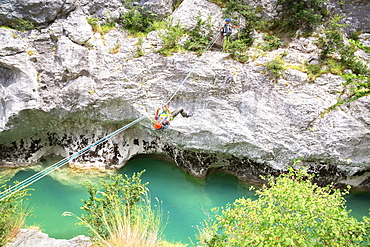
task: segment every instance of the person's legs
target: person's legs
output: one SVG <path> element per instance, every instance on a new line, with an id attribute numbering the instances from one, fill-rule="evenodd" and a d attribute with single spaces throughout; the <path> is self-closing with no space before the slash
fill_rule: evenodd
<path id="1" fill-rule="evenodd" d="M 175 111 L 174 110 L 171 114 L 174 119 L 180 112 L 182 116 L 183 117 L 189 117 L 193 114 L 188 114 L 184 109 L 183 107 L 181 107 L 177 108 Z"/>
<path id="2" fill-rule="evenodd" d="M 229 38 L 230 40 L 229 36 L 230 37 L 229 35 L 224 35 L 223 38 L 223 49 L 222 47 L 223 51 L 226 51 L 228 47 L 229 43 Z"/>

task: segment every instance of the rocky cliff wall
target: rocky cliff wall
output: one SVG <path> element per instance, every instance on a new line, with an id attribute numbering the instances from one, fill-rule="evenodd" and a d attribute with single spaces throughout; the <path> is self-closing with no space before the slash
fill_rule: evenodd
<path id="1" fill-rule="evenodd" d="M 326 109 L 336 103 L 339 92 L 344 91 L 343 80 L 339 75 L 325 74 L 313 81 L 304 72 L 294 69 L 305 62 L 317 58 L 318 52 L 313 37 L 294 39 L 287 47 L 270 52 L 263 52 L 256 48 L 251 48 L 250 60 L 244 64 L 230 59 L 228 54 L 217 51 L 206 52 L 187 82 L 182 86 L 170 105 L 171 110 L 181 106 L 195 114 L 190 118 L 177 117 L 171 124 L 171 130 L 160 132 L 154 131 L 148 118 L 76 159 L 70 166 L 108 168 L 118 168 L 136 154 L 166 154 L 180 167 L 196 176 L 204 176 L 215 168 L 237 174 L 240 179 L 258 180 L 260 174 L 275 174 L 283 171 L 298 158 L 320 175 L 319 179 L 325 182 L 345 183 L 361 187 L 370 186 L 370 98 L 365 97 L 321 116 Z M 33 18 L 33 11 L 23 11 L 18 7 L 12 16 L 1 18 L 3 26 L 21 16 L 36 23 L 41 29 L 23 32 L 0 27 L 0 129 L 0 157 L 2 166 L 15 166 L 32 164 L 42 157 L 54 154 L 69 156 L 144 114 L 152 114 L 174 91 L 197 60 L 197 55 L 186 52 L 164 57 L 152 51 L 161 47 L 161 41 L 156 30 L 144 38 L 141 47 L 146 55 L 137 57 L 138 39 L 130 37 L 124 30 L 115 29 L 104 35 L 94 33 L 86 18 L 95 13 L 99 16 L 118 15 L 126 10 L 119 1 L 79 1 L 61 1 L 57 4 L 44 4 L 48 17 Z M 219 7 L 206 1 L 185 0 L 173 14 L 174 18 L 182 20 L 184 25 L 193 26 L 195 13 L 188 8 L 201 10 L 214 16 L 214 26 L 219 25 L 222 14 Z M 277 80 L 270 75 L 265 66 L 267 62 L 283 54 L 289 69 Z M 32 1 L 1 1 L 0 14 L 4 15 L 20 4 L 25 5 L 24 10 L 31 9 Z M 151 3 L 152 10 L 164 3 L 170 10 L 174 1 L 143 1 L 142 5 Z M 270 1 L 261 1 L 267 8 L 272 6 Z M 368 34 L 363 33 L 363 42 L 367 42 Z M 368 59 L 370 54 L 362 53 L 362 57 Z"/>

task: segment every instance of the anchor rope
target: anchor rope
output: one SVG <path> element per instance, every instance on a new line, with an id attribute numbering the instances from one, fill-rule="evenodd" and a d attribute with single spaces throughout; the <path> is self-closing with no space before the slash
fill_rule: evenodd
<path id="1" fill-rule="evenodd" d="M 144 119 L 149 116 L 144 115 L 140 117 L 119 129 L 109 134 L 96 142 L 76 153 L 38 172 L 26 179 L 8 188 L 0 193 L 0 201 L 4 200 L 15 193 L 25 188 L 39 180 L 57 169 L 61 167 L 73 159 L 83 154 L 88 151 L 92 148 L 106 141 L 112 137 L 132 126 Z M 189 71 L 183 80 L 179 85 L 174 92 L 164 104 L 165 105 L 169 103 L 178 92 L 181 87 L 186 81 L 189 77 L 200 61 L 203 54 L 211 48 L 219 37 L 221 32 L 217 32 L 205 49 L 203 50 L 201 54 L 195 62 L 193 66 Z"/>

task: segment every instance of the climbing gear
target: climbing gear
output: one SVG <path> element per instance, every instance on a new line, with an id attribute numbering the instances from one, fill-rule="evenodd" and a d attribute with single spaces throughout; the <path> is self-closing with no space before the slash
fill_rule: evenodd
<path id="1" fill-rule="evenodd" d="M 230 20 L 231 19 L 227 18 L 226 17 L 225 22 L 230 22 Z"/>
<path id="2" fill-rule="evenodd" d="M 163 118 L 164 119 L 168 117 L 169 117 L 169 113 L 167 111 L 163 111 L 163 112 L 159 114 L 159 118 Z"/>
<path id="3" fill-rule="evenodd" d="M 148 117 L 152 122 L 152 119 L 146 115 L 144 115 L 108 135 L 89 146 L 74 154 L 50 166 L 26 179 L 7 189 L 1 192 L 0 193 L 0 201 L 4 200 L 15 193 L 23 189 L 41 179 L 57 169 L 61 167 L 70 161 L 88 151 L 92 148 L 106 141 L 112 137 L 132 126 L 144 119 Z M 193 66 L 179 86 L 169 98 L 163 105 L 167 105 L 177 93 L 181 87 L 183 85 L 195 68 L 200 59 L 206 51 L 211 48 L 221 34 L 218 31 L 211 41 L 198 58 Z"/>
<path id="4" fill-rule="evenodd" d="M 228 36 L 231 35 L 232 31 L 231 25 L 229 24 L 225 24 L 223 28 L 222 27 L 222 32 L 224 36 Z"/>

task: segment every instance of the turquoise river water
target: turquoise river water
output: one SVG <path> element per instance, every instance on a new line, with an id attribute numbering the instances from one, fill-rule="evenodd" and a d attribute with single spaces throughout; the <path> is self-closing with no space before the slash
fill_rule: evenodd
<path id="1" fill-rule="evenodd" d="M 188 243 L 195 240 L 196 226 L 206 218 L 205 212 L 210 212 L 211 208 L 225 205 L 243 196 L 254 197 L 254 192 L 249 190 L 249 185 L 241 182 L 233 176 L 221 173 L 209 174 L 206 179 L 197 179 L 182 171 L 173 164 L 165 161 L 148 158 L 141 158 L 129 161 L 124 168 L 120 169 L 118 173 L 126 174 L 130 176 L 135 172 L 146 170 L 142 177 L 143 182 L 149 182 L 148 186 L 152 199 L 157 198 L 162 202 L 163 217 L 167 223 L 164 233 L 168 241 Z M 107 173 L 95 172 L 77 172 L 63 167 L 31 185 L 34 190 L 28 201 L 33 210 L 34 217 L 29 217 L 26 225 L 37 226 L 51 237 L 67 239 L 87 233 L 85 228 L 75 225 L 76 221 L 73 217 L 62 217 L 63 212 L 69 211 L 79 215 L 84 212 L 79 208 L 83 205 L 81 199 L 87 199 L 86 188 L 80 184 L 87 180 L 96 182 L 105 177 Z M 352 209 L 352 214 L 359 219 L 363 216 L 369 214 L 370 202 L 370 191 L 360 193 L 352 193 L 346 197 L 348 208 Z M 36 167 L 19 170 L 11 180 L 21 181 L 34 174 Z M 38 164 L 40 168 L 52 164 L 59 160 L 49 159 Z M 0 174 L 9 173 L 9 169 L 5 170 L 0 170 Z"/>

